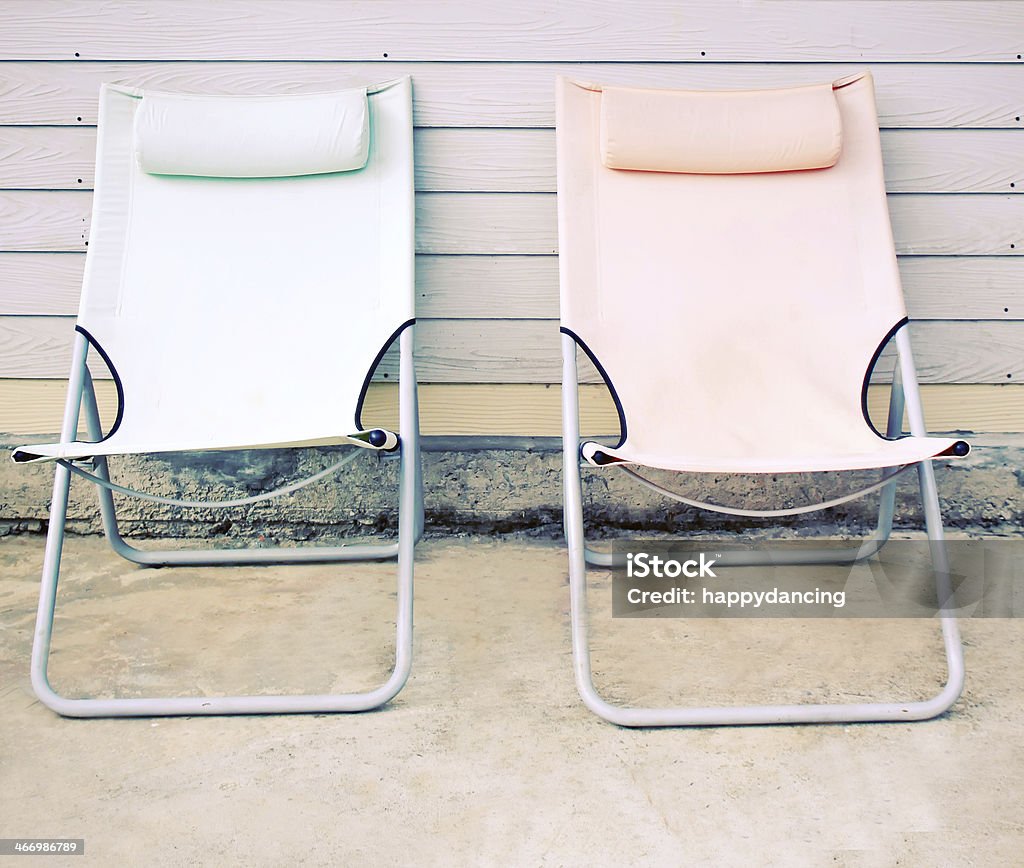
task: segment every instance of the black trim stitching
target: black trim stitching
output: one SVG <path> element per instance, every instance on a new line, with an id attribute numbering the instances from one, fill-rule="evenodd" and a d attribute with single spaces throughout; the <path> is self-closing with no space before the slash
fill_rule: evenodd
<path id="1" fill-rule="evenodd" d="M 102 443 L 112 437 L 121 425 L 123 419 L 125 402 L 123 383 L 110 357 L 93 335 L 81 326 L 76 324 L 75 330 L 84 336 L 91 347 L 95 349 L 102 359 L 110 372 L 115 384 L 118 402 L 118 407 L 115 420 L 110 430 L 97 441 L 90 442 Z"/>
<path id="2" fill-rule="evenodd" d="M 617 411 L 620 427 L 620 437 L 618 441 L 612 448 L 620 448 L 626 440 L 627 434 L 627 423 L 623 407 L 616 390 L 608 374 L 596 356 L 581 337 L 571 330 L 560 326 L 560 332 L 571 337 L 578 347 L 582 349 L 601 376 L 611 395 Z M 563 384 L 563 389 L 568 384 Z"/>
<path id="3" fill-rule="evenodd" d="M 903 435 L 891 439 L 877 429 L 869 416 L 868 405 L 868 388 L 876 363 L 886 346 L 899 330 L 909 323 L 909 319 L 905 316 L 894 325 L 886 334 L 876 348 L 867 366 L 862 384 L 861 401 L 862 414 L 867 425 L 877 436 L 888 442 L 895 440 L 903 439 Z"/>
<path id="4" fill-rule="evenodd" d="M 366 374 L 360 392 L 355 413 L 355 423 L 357 432 L 364 430 L 361 420 L 361 414 L 365 397 L 374 373 L 382 358 L 405 329 L 415 324 L 417 319 L 413 318 L 404 322 L 391 334 L 373 360 Z"/>

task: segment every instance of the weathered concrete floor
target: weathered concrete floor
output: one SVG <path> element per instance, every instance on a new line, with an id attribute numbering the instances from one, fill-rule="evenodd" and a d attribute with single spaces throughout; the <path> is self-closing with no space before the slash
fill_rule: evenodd
<path id="1" fill-rule="evenodd" d="M 918 724 L 630 731 L 604 723 L 582 708 L 571 681 L 565 555 L 555 544 L 483 540 L 424 543 L 417 560 L 416 660 L 410 684 L 387 709 L 365 715 L 84 721 L 61 719 L 35 701 L 26 678 L 42 539 L 4 539 L 0 555 L 0 836 L 85 837 L 88 855 L 76 865 L 470 864 L 1009 865 L 1024 853 L 1024 672 L 1020 664 L 1024 626 L 1020 621 L 967 621 L 968 691 L 945 719 Z M 375 683 L 390 665 L 393 565 L 143 570 L 116 559 L 98 539 L 70 539 L 50 679 L 66 694 L 252 691 L 354 689 Z M 607 584 L 597 574 L 592 593 L 596 670 L 610 698 L 669 702 L 689 694 L 695 701 L 808 700 L 929 692 L 942 677 L 937 629 L 926 622 L 610 622 Z"/>

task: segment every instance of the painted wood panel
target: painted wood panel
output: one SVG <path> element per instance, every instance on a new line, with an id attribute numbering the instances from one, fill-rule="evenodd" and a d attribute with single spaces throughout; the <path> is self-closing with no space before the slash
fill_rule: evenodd
<path id="1" fill-rule="evenodd" d="M 416 190 L 428 192 L 552 192 L 556 191 L 555 131 L 538 129 L 440 129 L 420 129 L 416 135 Z M 881 135 L 887 188 L 890 192 L 1000 192 L 1024 192 L 1024 131 L 968 130 L 887 130 Z M 95 128 L 13 127 L 0 127 L 0 189 L 92 190 L 94 178 Z"/>
<path id="2" fill-rule="evenodd" d="M 558 315 L 558 262 L 555 256 L 501 256 L 479 255 L 453 256 L 422 254 L 416 260 L 417 310 L 419 318 L 472 319 L 556 319 Z M 1024 257 L 918 257 L 906 256 L 899 259 L 908 310 L 912 319 L 1024 320 Z M 77 311 L 85 256 L 77 253 L 0 253 L 0 315 L 74 315 Z"/>
<path id="3" fill-rule="evenodd" d="M 558 249 L 555 194 L 423 193 L 416 195 L 417 253 L 450 254 L 556 254 Z M 894 194 L 889 201 L 897 253 L 921 255 L 1019 255 L 1024 249 L 1024 197 L 1013 195 L 958 195 Z M 0 191 L 0 251 L 85 251 L 92 198 L 88 191 Z"/>
<path id="4" fill-rule="evenodd" d="M 881 134 L 887 191 L 902 193 L 980 193 L 1024 193 L 1024 131 L 968 130 L 886 130 Z M 436 192 L 556 192 L 555 132 L 546 130 L 424 129 L 417 134 L 417 190 Z"/>
<path id="5" fill-rule="evenodd" d="M 91 193 L 85 192 L 0 191 L 0 249 L 10 251 L 85 251 L 88 237 L 87 232 L 91 211 Z"/>
<path id="6" fill-rule="evenodd" d="M 0 124 L 96 125 L 99 88 L 103 81 L 173 91 L 208 93 L 289 93 L 331 90 L 382 81 L 402 75 L 414 76 L 414 122 L 421 127 L 554 127 L 554 76 L 560 74 L 583 80 L 638 86 L 723 89 L 777 87 L 826 82 L 863 70 L 867 62 L 774 64 L 742 63 L 633 64 L 541 63 L 177 63 L 39 62 L 0 62 Z M 1024 65 L 952 64 L 893 64 L 872 65 L 880 123 L 883 128 L 993 128 L 1024 129 Z"/>
<path id="7" fill-rule="evenodd" d="M 0 59 L 277 60 L 464 60 L 683 61 L 704 59 L 722 61 L 782 60 L 931 61 L 1013 62 L 1023 49 L 1021 7 L 1011 0 L 888 0 L 881 15 L 879 4 L 806 0 L 691 0 L 683 5 L 674 0 L 645 0 L 641 11 L 634 4 L 575 0 L 518 0 L 449 0 L 443 3 L 412 3 L 407 0 L 349 0 L 292 0 L 282 3 L 241 0 L 122 0 L 114 4 L 83 0 L 8 0 L 0 6 Z"/>
<path id="8" fill-rule="evenodd" d="M 558 323 L 552 320 L 426 320 L 418 326 L 416 336 L 418 377 L 423 382 L 522 383 L 557 383 L 562 379 Z M 914 356 L 922 383 L 991 383 L 1024 382 L 1024 329 L 1016 322 L 927 321 L 911 324 Z M 73 319 L 62 317 L 0 317 L 0 369 L 7 378 L 59 378 L 67 375 L 73 332 Z M 397 352 L 390 352 L 382 361 L 377 375 L 393 378 L 398 374 Z M 598 374 L 581 358 L 581 382 L 600 382 Z M 877 366 L 880 378 L 892 370 L 892 354 L 884 353 Z M 98 362 L 97 376 L 106 376 Z"/>
<path id="9" fill-rule="evenodd" d="M 561 436 L 560 386 L 522 384 L 482 385 L 465 384 L 429 385 L 420 386 L 420 406 L 422 433 L 429 436 L 487 435 L 494 436 Z M 931 431 L 954 431 L 999 432 L 1024 430 L 1024 386 L 964 385 L 924 385 L 922 395 L 926 419 Z M 24 435 L 52 434 L 60 429 L 67 383 L 61 380 L 0 379 L 0 432 Z M 588 436 L 615 435 L 618 427 L 617 415 L 608 391 L 601 385 L 585 385 L 580 388 L 581 430 Z M 368 424 L 390 427 L 397 425 L 397 388 L 390 384 L 374 383 L 368 392 L 364 413 Z M 883 426 L 888 404 L 888 388 L 874 385 L 869 390 L 869 415 Z M 112 381 L 96 381 L 102 419 L 111 420 L 116 412 L 116 394 Z"/>
<path id="10" fill-rule="evenodd" d="M 425 193 L 416 196 L 417 252 L 457 254 L 552 254 L 557 252 L 557 227 L 555 197 L 551 194 L 472 194 Z M 897 253 L 921 255 L 1019 255 L 1024 247 L 1024 198 L 1016 196 L 928 195 L 891 195 L 889 202 Z M 35 195 L 72 196 L 79 194 L 49 193 Z"/>
<path id="11" fill-rule="evenodd" d="M 21 253 L 2 253 L 0 257 L 0 314 L 71 315 L 77 312 L 84 268 L 85 256 L 77 253 L 55 254 Z"/>
<path id="12" fill-rule="evenodd" d="M 553 80 L 558 73 L 585 80 L 658 87 L 731 88 L 784 86 L 832 80 L 869 66 L 875 76 L 890 205 L 910 313 L 917 320 L 913 336 L 932 428 L 1023 431 L 1024 300 L 1024 206 L 1020 198 L 1024 149 L 1024 3 L 998 0 L 891 0 L 882 7 L 871 0 L 654 0 L 624 5 L 603 0 L 523 1 L 293 0 L 288 3 L 188 0 L 9 0 L 0 6 L 0 415 L 39 429 L 43 407 L 57 420 L 88 232 L 98 87 L 104 81 L 191 92 L 282 93 L 321 91 L 413 74 L 417 131 L 417 307 L 423 322 L 419 335 L 426 429 L 430 434 L 557 434 L 558 388 L 558 369 Z M 585 430 L 613 429 L 615 416 L 603 386 L 584 387 Z M 376 383 L 371 400 L 393 407 L 391 387 Z M 387 356 L 381 371 L 395 376 L 395 359 Z"/>
<path id="13" fill-rule="evenodd" d="M 96 127 L 90 127 L 0 126 L 0 189 L 49 189 L 54 190 L 93 189 L 96 140 Z"/>

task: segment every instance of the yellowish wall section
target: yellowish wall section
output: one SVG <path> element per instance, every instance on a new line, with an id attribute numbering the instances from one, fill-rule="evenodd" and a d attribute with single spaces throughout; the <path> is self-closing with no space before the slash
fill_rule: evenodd
<path id="1" fill-rule="evenodd" d="M 420 386 L 421 424 L 424 435 L 556 436 L 561 434 L 560 386 L 554 385 L 521 384 L 428 384 Z M 1024 385 L 924 385 L 922 391 L 926 420 L 931 431 L 1024 432 Z M 4 433 L 25 434 L 53 433 L 60 429 L 66 385 L 62 380 L 0 380 L 0 428 Z M 591 436 L 617 433 L 617 413 L 606 389 L 598 385 L 582 385 L 581 390 L 581 430 Z M 397 387 L 390 384 L 372 384 L 367 397 L 364 422 L 389 427 L 397 426 Z M 883 386 L 872 386 L 869 391 L 869 411 L 878 428 L 884 428 L 889 390 Z M 112 381 L 96 381 L 102 417 L 109 422 L 116 413 L 116 394 Z"/>

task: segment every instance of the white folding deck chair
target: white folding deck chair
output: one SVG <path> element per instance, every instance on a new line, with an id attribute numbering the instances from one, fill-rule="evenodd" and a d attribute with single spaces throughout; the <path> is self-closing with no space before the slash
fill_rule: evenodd
<path id="1" fill-rule="evenodd" d="M 19 447 L 12 456 L 16 462 L 57 461 L 31 669 L 33 688 L 44 703 L 64 716 L 95 716 L 355 711 L 378 707 L 399 692 L 411 665 L 413 549 L 423 525 L 413 347 L 414 301 L 413 275 L 414 235 L 411 81 L 408 77 L 384 85 L 321 94 L 247 97 L 171 94 L 107 85 L 101 91 L 96 183 L 88 254 L 60 443 Z M 398 559 L 396 663 L 391 677 L 373 691 L 338 695 L 75 699 L 58 696 L 48 684 L 47 667 L 71 473 L 85 476 L 97 484 L 106 535 L 117 553 L 142 565 L 254 564 Z M 350 444 L 344 458 L 305 481 L 249 498 L 211 504 L 142 495 L 153 501 L 205 506 L 237 506 L 292 491 L 328 475 L 361 454 L 401 452 L 398 542 L 303 548 L 155 551 L 132 548 L 119 535 L 111 490 L 131 492 L 110 482 L 106 456 L 123 454 Z M 360 412 L 373 370 L 394 340 L 400 340 L 400 420 L 398 432 L 364 427 Z M 104 435 L 86 357 L 92 348 L 108 366 L 119 394 L 117 418 Z M 77 440 L 80 411 L 84 405 L 88 441 Z"/>
<path id="2" fill-rule="evenodd" d="M 852 563 L 878 551 L 891 529 L 896 468 L 917 467 L 937 579 L 949 578 L 931 458 L 968 453 L 964 441 L 926 436 L 885 196 L 872 78 L 865 72 L 830 84 L 777 90 L 701 92 L 611 87 L 560 79 L 557 86 L 558 175 L 566 533 L 569 548 L 575 677 L 584 702 L 599 716 L 629 727 L 924 719 L 941 713 L 957 699 L 963 684 L 962 650 L 955 619 L 941 617 L 949 677 L 943 691 L 928 701 L 706 708 L 646 708 L 614 706 L 599 695 L 593 685 L 587 636 L 586 563 L 611 566 L 616 557 L 587 548 L 583 527 L 580 458 L 594 467 L 618 467 L 655 490 L 693 506 L 743 515 L 782 516 L 821 509 L 882 489 L 878 534 L 865 546 L 771 563 Z M 887 468 L 880 482 L 844 498 L 800 508 L 763 511 L 730 508 L 687 499 L 637 473 L 636 465 L 671 471 L 754 474 Z M 579 439 L 577 346 L 589 356 L 611 391 L 620 417 L 620 441 L 613 447 Z M 876 432 L 867 415 L 866 391 L 874 364 L 892 336 L 898 349 L 887 435 Z M 901 436 L 905 400 L 911 436 Z"/>

